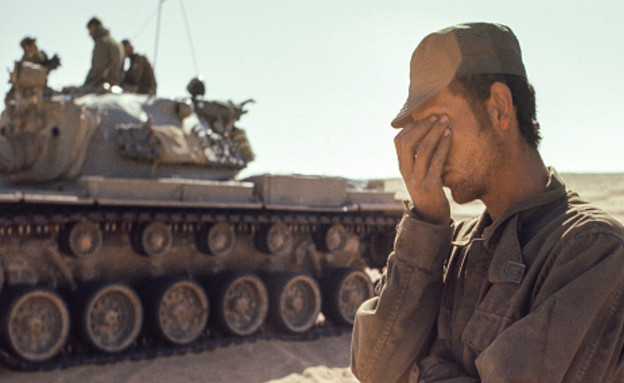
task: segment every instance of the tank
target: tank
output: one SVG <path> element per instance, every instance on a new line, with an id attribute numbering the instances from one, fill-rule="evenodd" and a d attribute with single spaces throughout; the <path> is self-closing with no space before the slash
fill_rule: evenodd
<path id="1" fill-rule="evenodd" d="M 208 101 L 196 94 L 186 99 L 169 99 L 122 93 L 83 94 L 45 91 L 46 69 L 31 63 L 21 63 L 11 75 L 13 87 L 0 121 L 0 304 L 0 356 L 9 367 L 32 368 L 49 365 L 60 358 L 75 360 L 84 355 L 120 356 L 137 349 L 164 350 L 188 347 L 216 338 L 243 338 L 261 334 L 306 334 L 318 327 L 351 326 L 358 305 L 373 294 L 369 270 L 383 267 L 403 208 L 392 193 L 382 191 L 377 185 L 335 177 L 264 174 L 237 180 L 237 175 L 255 157 L 244 131 L 236 125 L 251 100 L 241 103 Z"/>

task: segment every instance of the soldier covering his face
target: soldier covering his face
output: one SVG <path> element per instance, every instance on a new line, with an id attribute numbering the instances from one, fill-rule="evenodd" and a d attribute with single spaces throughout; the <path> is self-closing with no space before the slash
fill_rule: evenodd
<path id="1" fill-rule="evenodd" d="M 545 166 L 537 149 L 540 136 L 535 110 L 535 94 L 527 79 L 519 43 L 511 29 L 501 24 L 469 23 L 453 26 L 428 35 L 416 49 L 412 57 L 408 99 L 391 125 L 400 130 L 395 139 L 399 167 L 410 197 L 380 284 L 379 295 L 363 303 L 356 314 L 352 346 L 352 370 L 361 383 L 426 382 L 545 382 L 624 382 L 624 229 L 618 221 L 570 191 L 555 170 Z M 480 217 L 458 222 L 451 220 L 449 201 L 442 187 L 447 187 L 458 204 L 480 199 L 487 208 Z"/>

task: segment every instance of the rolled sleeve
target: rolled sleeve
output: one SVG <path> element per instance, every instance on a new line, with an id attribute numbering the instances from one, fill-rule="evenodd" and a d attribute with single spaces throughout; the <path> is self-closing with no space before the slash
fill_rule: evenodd
<path id="1" fill-rule="evenodd" d="M 406 381 L 409 372 L 414 362 L 425 356 L 428 351 L 433 338 L 442 287 L 443 266 L 449 251 L 452 228 L 448 226 L 439 226 L 420 221 L 412 212 L 406 213 L 398 227 L 393 251 L 388 258 L 388 263 L 383 278 L 384 282 L 379 295 L 363 303 L 356 315 L 353 333 L 352 348 L 352 372 L 363 383 L 382 382 L 386 383 Z"/>

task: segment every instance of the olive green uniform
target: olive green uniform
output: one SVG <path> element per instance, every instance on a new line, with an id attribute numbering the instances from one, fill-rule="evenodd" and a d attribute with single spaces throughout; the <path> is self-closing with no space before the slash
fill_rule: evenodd
<path id="1" fill-rule="evenodd" d="M 513 205 L 492 223 L 486 210 L 480 218 L 444 226 L 433 225 L 422 221 L 409 209 L 399 226 L 394 249 L 380 285 L 380 295 L 365 302 L 356 315 L 352 347 L 352 370 L 361 383 L 382 382 L 526 382 L 536 383 L 573 382 L 624 382 L 624 230 L 618 221 L 580 199 L 576 193 L 567 191 L 562 181 L 552 169 L 546 191 Z M 441 340 L 435 352 L 430 352 L 433 339 Z"/>
<path id="2" fill-rule="evenodd" d="M 153 69 L 149 61 L 145 56 L 137 54 L 132 54 L 130 57 L 130 66 L 126 72 L 122 86 L 127 89 L 134 91 L 140 94 L 156 95 L 156 91 L 157 85 Z"/>
<path id="3" fill-rule="evenodd" d="M 91 68 L 85 80 L 84 87 L 98 87 L 105 83 L 112 85 L 120 85 L 122 78 L 124 53 L 122 45 L 115 40 L 105 28 L 101 27 L 97 27 L 93 33 L 92 37 L 95 43 L 92 56 L 92 63 Z"/>

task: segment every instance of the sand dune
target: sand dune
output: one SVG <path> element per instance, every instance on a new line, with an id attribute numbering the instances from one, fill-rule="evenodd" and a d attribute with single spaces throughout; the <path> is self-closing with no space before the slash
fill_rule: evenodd
<path id="1" fill-rule="evenodd" d="M 349 371 L 349 356 L 350 334 L 345 334 L 340 336 L 305 342 L 263 341 L 227 347 L 206 352 L 134 362 L 126 362 L 101 366 L 85 366 L 47 372 L 21 373 L 0 368 L 0 381 L 8 383 L 43 382 L 86 382 L 93 383 L 126 382 L 130 383 L 147 382 L 153 383 L 168 382 L 196 382 L 209 383 L 214 382 L 243 383 L 352 383 L 357 381 Z M 563 174 L 564 178 L 569 185 L 586 199 L 605 209 L 621 221 L 624 221 L 624 174 Z M 478 214 L 484 206 L 477 202 L 463 206 L 452 205 L 453 216 L 457 219 Z M 387 189 L 396 191 L 398 198 L 406 198 L 406 193 L 401 180 L 386 180 Z"/>

